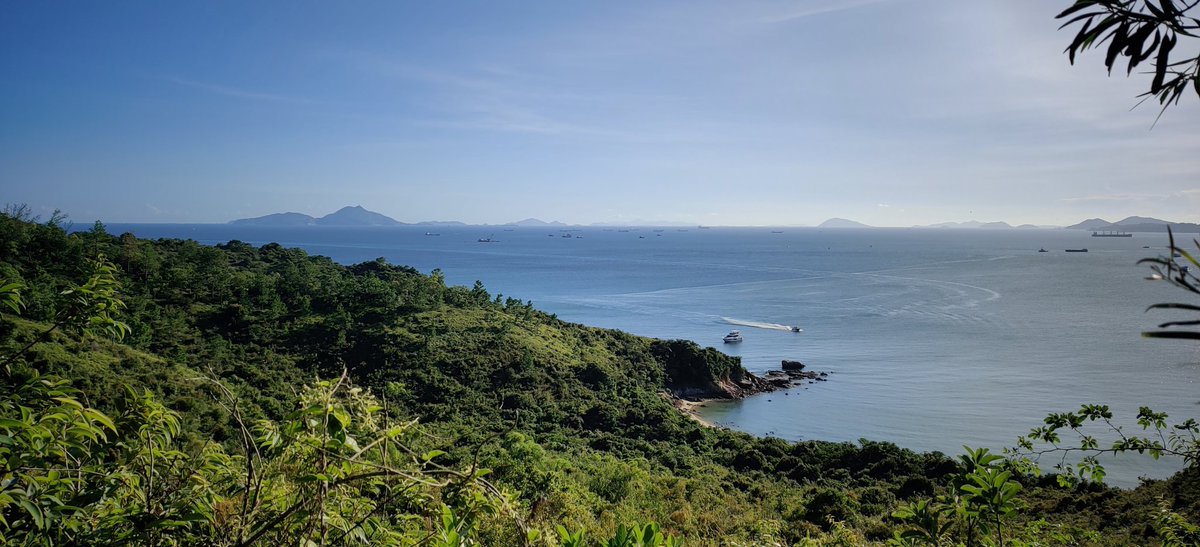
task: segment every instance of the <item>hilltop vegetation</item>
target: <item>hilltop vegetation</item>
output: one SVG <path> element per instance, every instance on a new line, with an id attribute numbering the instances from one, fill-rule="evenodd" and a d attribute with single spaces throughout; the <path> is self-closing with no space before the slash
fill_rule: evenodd
<path id="1" fill-rule="evenodd" d="M 112 429 L 94 417 L 99 440 L 79 442 L 104 454 L 91 463 L 98 474 L 134 469 L 146 453 L 172 446 L 175 479 L 200 493 L 190 500 L 162 499 L 114 487 L 100 497 L 129 510 L 99 537 L 150 543 L 242 544 L 260 528 L 259 540 L 415 544 L 436 536 L 447 545 L 547 545 L 584 528 L 592 538 L 620 535 L 620 525 L 651 521 L 693 545 L 884 542 L 907 525 L 891 514 L 908 503 L 955 489 L 965 468 L 941 454 L 917 454 L 884 442 L 790 442 L 704 427 L 674 409 L 669 393 L 747 374 L 736 359 L 686 341 L 661 341 L 564 322 L 522 301 L 488 293 L 484 286 L 448 287 L 437 270 L 428 275 L 379 260 L 349 266 L 274 244 L 256 247 L 235 240 L 218 246 L 110 235 L 100 226 L 69 235 L 56 218 L 45 224 L 8 213 L 0 216 L 0 279 L 23 284 L 21 317 L 5 313 L 0 332 L 9 402 L 0 418 L 26 422 L 58 406 L 37 398 L 43 378 L 66 377 L 85 406 L 117 419 Z M 1009 537 L 1039 537 L 1115 545 L 1146 542 L 1155 536 L 1155 496 L 1165 496 L 1176 510 L 1194 515 L 1198 503 L 1187 474 L 1128 493 L 1085 484 L 1065 492 L 1028 479 L 1020 499 L 1037 511 L 1015 518 Z M 60 322 L 68 310 L 63 293 L 94 279 L 99 256 L 111 261 L 128 335 L 113 342 Z M 42 543 L 32 509 L 0 497 L 0 535 Z M 59 515 L 84 533 L 107 521 L 88 511 Z M 157 445 L 120 441 L 127 426 L 132 431 L 168 431 Z M 0 456 L 27 457 L 1 446 L 20 435 L 11 423 L 0 429 Z M 378 482 L 356 483 L 348 480 L 384 467 L 397 472 Z M 166 518 L 174 504 L 187 504 L 189 520 Z M 27 466 L 28 480 L 47 478 L 45 468 Z M 206 467 L 189 475 L 186 462 L 199 456 Z M 4 489 L 21 488 L 8 466 Z M 334 474 L 327 459 L 335 455 L 345 468 Z M 151 523 L 164 523 L 154 535 L 139 535 Z M 245 466 L 260 483 L 237 474 Z M 66 490 L 95 493 L 73 482 Z"/>

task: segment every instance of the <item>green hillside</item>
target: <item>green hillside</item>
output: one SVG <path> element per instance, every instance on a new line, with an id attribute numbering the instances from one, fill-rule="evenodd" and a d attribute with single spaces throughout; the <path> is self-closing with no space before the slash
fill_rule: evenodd
<path id="1" fill-rule="evenodd" d="M 671 392 L 747 375 L 737 359 L 686 341 L 662 341 L 564 322 L 521 301 L 491 295 L 483 287 L 448 287 L 437 270 L 430 275 L 380 260 L 349 266 L 274 244 L 258 247 L 235 241 L 216 246 L 106 234 L 102 226 L 69 235 L 60 224 L 2 215 L 0 219 L 0 279 L 21 284 L 22 313 L 4 313 L 0 328 L 8 401 L 0 409 L 0 452 L 10 463 L 33 457 L 11 446 L 44 446 L 21 436 L 63 404 L 41 387 L 39 377 L 69 379 L 80 402 L 118 420 L 105 434 L 39 458 L 71 463 L 74 451 L 92 453 L 96 474 L 131 472 L 159 450 L 179 450 L 175 481 L 205 493 L 176 501 L 181 490 L 140 497 L 126 485 L 101 487 L 84 480 L 61 487 L 81 498 L 59 516 L 70 525 L 51 535 L 21 500 L 34 499 L 11 463 L 1 477 L 16 494 L 0 498 L 0 535 L 20 544 L 70 543 L 85 538 L 165 544 L 231 544 L 313 541 L 318 544 L 570 545 L 557 531 L 587 530 L 588 538 L 619 537 L 621 525 L 652 522 L 691 545 L 840 544 L 883 543 L 911 525 L 892 515 L 908 503 L 955 490 L 965 469 L 942 454 L 917 454 L 884 442 L 788 442 L 702 426 L 673 407 Z M 1157 542 L 1157 496 L 1185 515 L 1197 513 L 1192 474 L 1127 492 L 1086 484 L 1067 492 L 1051 486 L 1054 479 L 1026 479 L 1020 498 L 1029 509 L 1011 517 L 1010 538 L 1039 538 L 1047 544 L 1124 544 Z M 129 334 L 119 341 L 94 334 L 96 325 L 62 321 L 77 293 L 61 294 L 88 282 L 101 255 L 113 263 Z M 351 483 L 382 468 L 391 483 Z M 122 425 L 136 432 L 171 431 L 157 446 Z M 24 466 L 26 481 L 47 476 L 49 467 Z M 186 504 L 188 518 L 169 515 L 175 502 Z M 89 508 L 120 499 L 128 510 Z M 336 454 L 342 467 L 336 477 L 329 468 Z M 305 503 L 305 495 L 320 501 L 320 512 Z M 207 468 L 190 468 L 183 462 L 203 460 Z M 389 471 L 403 459 L 407 474 Z M 143 444 L 120 441 L 128 432 Z"/>

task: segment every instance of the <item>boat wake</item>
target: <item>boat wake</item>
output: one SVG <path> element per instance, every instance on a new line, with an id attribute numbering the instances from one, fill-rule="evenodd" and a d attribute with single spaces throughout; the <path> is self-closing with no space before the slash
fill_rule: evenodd
<path id="1" fill-rule="evenodd" d="M 792 331 L 794 327 L 787 325 L 772 323 L 749 321 L 726 317 L 722 317 L 722 320 L 729 324 L 755 328 L 771 330 Z"/>

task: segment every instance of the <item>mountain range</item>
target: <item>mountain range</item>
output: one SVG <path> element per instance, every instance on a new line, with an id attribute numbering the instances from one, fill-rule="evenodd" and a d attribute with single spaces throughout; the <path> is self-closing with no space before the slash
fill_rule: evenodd
<path id="1" fill-rule="evenodd" d="M 306 225 L 325 226 L 394 226 L 404 224 L 384 215 L 367 210 L 361 206 L 347 206 L 333 213 L 320 217 L 313 217 L 307 214 L 291 212 L 270 214 L 258 217 L 233 220 L 229 224 L 240 225 L 273 226 L 302 226 Z"/>
<path id="2" fill-rule="evenodd" d="M 1200 232 L 1200 224 L 1175 222 L 1149 217 L 1131 216 L 1116 222 L 1112 222 L 1098 218 L 1088 219 L 1076 224 L 1064 228 L 1097 231 L 1152 232 L 1166 232 L 1169 225 L 1174 232 Z M 1060 228 L 1056 226 L 1040 226 L 1029 224 L 1023 224 L 1015 227 L 1005 222 L 983 222 L 971 220 L 963 222 L 946 222 L 927 225 L 917 225 L 912 228 L 996 229 L 1017 229 Z M 851 220 L 839 218 L 832 218 L 818 225 L 819 228 L 868 228 L 872 226 Z"/>
<path id="3" fill-rule="evenodd" d="M 983 222 L 971 220 L 963 222 L 946 222 L 928 225 L 921 225 L 913 226 L 913 228 L 961 228 L 984 229 L 1010 229 L 1017 228 L 1021 229 L 1038 228 L 1044 227 L 1028 224 L 1024 224 L 1015 227 L 1005 222 Z M 839 218 L 830 218 L 816 227 L 821 228 L 869 228 L 874 226 L 872 226 L 851 220 Z"/>
<path id="4" fill-rule="evenodd" d="M 344 207 L 333 213 L 320 217 L 294 212 L 275 213 L 257 217 L 238 219 L 228 222 L 234 225 L 291 227 L 298 226 L 384 226 L 416 225 L 421 226 L 467 226 L 471 224 L 460 221 L 448 220 L 424 221 L 413 223 L 402 222 L 382 214 L 368 210 L 360 205 Z M 572 225 L 557 221 L 545 221 L 535 218 L 527 218 L 522 220 L 502 224 L 502 226 L 533 227 L 563 227 Z M 684 223 L 672 222 L 657 223 L 645 221 L 634 221 L 630 223 L 595 223 L 591 226 L 612 226 L 641 225 L 650 226 L 689 225 Z"/>
<path id="5" fill-rule="evenodd" d="M 413 223 L 401 222 L 382 214 L 368 210 L 360 205 L 343 207 L 337 211 L 321 217 L 314 217 L 306 214 L 293 212 L 276 213 L 257 217 L 233 220 L 229 224 L 240 225 L 292 227 L 297 226 L 384 226 L 416 225 L 429 226 L 466 226 L 470 224 L 459 221 L 425 221 Z M 1132 232 L 1166 232 L 1169 225 L 1176 232 L 1200 232 L 1200 224 L 1175 222 L 1149 217 L 1131 216 L 1116 222 L 1112 222 L 1098 218 L 1092 218 L 1064 228 L 1097 231 L 1106 230 Z M 927 225 L 913 226 L 913 228 L 999 229 L 1058 228 L 1053 226 L 1039 226 L 1024 224 L 1015 227 L 1005 222 L 985 222 L 970 220 L 963 222 L 946 222 Z M 535 218 L 527 218 L 522 220 L 506 223 L 502 226 L 533 227 L 563 227 L 572 225 L 557 221 L 548 222 Z M 816 226 L 820 228 L 869 228 L 874 227 L 863 223 L 842 218 L 831 218 Z M 688 225 L 677 222 L 649 222 L 636 221 L 627 223 L 609 222 L 595 222 L 590 226 L 665 226 Z"/>
<path id="6" fill-rule="evenodd" d="M 1200 224 L 1173 222 L 1149 217 L 1131 216 L 1116 222 L 1111 222 L 1098 218 L 1088 219 L 1077 224 L 1065 227 L 1069 229 L 1076 229 L 1098 231 L 1108 230 L 1130 232 L 1167 232 L 1168 225 L 1174 232 L 1200 232 Z"/>
<path id="7" fill-rule="evenodd" d="M 858 222 L 841 218 L 831 218 L 816 226 L 819 228 L 871 228 L 871 226 Z"/>

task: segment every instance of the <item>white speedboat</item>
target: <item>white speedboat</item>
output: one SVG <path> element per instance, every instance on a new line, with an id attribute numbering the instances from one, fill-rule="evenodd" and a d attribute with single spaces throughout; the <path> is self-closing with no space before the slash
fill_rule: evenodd
<path id="1" fill-rule="evenodd" d="M 743 341 L 743 338 L 739 330 L 734 330 L 729 333 L 722 338 L 725 343 L 739 343 Z"/>

